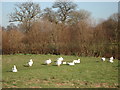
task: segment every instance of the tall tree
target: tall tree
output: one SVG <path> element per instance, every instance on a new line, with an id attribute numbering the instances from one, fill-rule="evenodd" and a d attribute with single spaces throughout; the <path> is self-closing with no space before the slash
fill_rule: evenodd
<path id="1" fill-rule="evenodd" d="M 57 16 L 56 12 L 51 9 L 53 8 L 45 8 L 42 15 L 43 19 L 48 20 L 48 21 L 57 23 Z"/>
<path id="2" fill-rule="evenodd" d="M 87 20 L 90 16 L 90 12 L 85 10 L 80 10 L 78 11 L 73 11 L 70 15 L 68 22 L 71 24 L 75 24 L 83 20 Z"/>
<path id="3" fill-rule="evenodd" d="M 60 22 L 65 24 L 66 23 L 67 23 L 68 18 L 69 20 L 70 13 L 71 13 L 75 10 L 77 5 L 74 3 L 70 1 L 66 0 L 59 0 L 55 2 L 52 7 L 55 8 L 57 8 L 57 13 L 59 17 L 58 18 L 58 19 Z"/>
<path id="4" fill-rule="evenodd" d="M 7 27 L 7 31 L 8 30 L 16 29 L 17 31 L 17 27 L 14 23 L 10 23 Z"/>
<path id="5" fill-rule="evenodd" d="M 111 19 L 112 24 L 114 27 L 113 32 L 115 35 L 115 42 L 118 43 L 119 41 L 118 42 L 119 29 L 118 28 L 119 24 L 120 14 L 119 13 L 116 13 L 112 14 L 109 18 L 110 21 Z"/>
<path id="6" fill-rule="evenodd" d="M 23 2 L 25 3 L 17 4 L 16 3 L 16 8 L 15 8 L 13 13 L 10 14 L 10 22 L 20 22 L 22 26 L 26 32 L 30 30 L 32 24 L 36 19 L 40 17 L 40 8 L 39 4 L 38 4 L 31 2 Z"/>

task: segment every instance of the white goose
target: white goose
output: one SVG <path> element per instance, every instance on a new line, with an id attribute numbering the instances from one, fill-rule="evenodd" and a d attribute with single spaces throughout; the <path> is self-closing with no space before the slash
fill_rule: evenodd
<path id="1" fill-rule="evenodd" d="M 14 66 L 12 69 L 12 72 L 17 72 L 17 69 L 15 65 Z"/>
<path id="2" fill-rule="evenodd" d="M 110 58 L 109 62 L 111 63 L 115 62 L 112 60 L 115 58 L 111 57 Z"/>
<path id="3" fill-rule="evenodd" d="M 64 60 L 63 57 L 59 57 L 61 58 L 57 58 L 57 60 L 62 61 Z"/>
<path id="4" fill-rule="evenodd" d="M 80 63 L 80 59 L 76 60 L 73 60 L 74 63 Z"/>
<path id="5" fill-rule="evenodd" d="M 33 64 L 33 62 L 31 58 L 30 61 L 28 63 L 29 66 L 32 66 Z"/>
<path id="6" fill-rule="evenodd" d="M 110 60 L 113 60 L 115 58 L 111 57 L 110 56 Z"/>
<path id="7" fill-rule="evenodd" d="M 111 64 L 112 63 L 115 62 L 111 59 L 109 60 Z"/>
<path id="8" fill-rule="evenodd" d="M 74 60 L 73 62 L 68 63 L 68 65 L 75 65 L 75 64 Z"/>
<path id="9" fill-rule="evenodd" d="M 56 63 L 57 66 L 59 66 L 63 63 L 62 62 L 61 60 L 57 60 Z"/>
<path id="10" fill-rule="evenodd" d="M 103 61 L 105 61 L 105 58 L 103 57 L 100 59 Z"/>
<path id="11" fill-rule="evenodd" d="M 45 61 L 45 64 L 50 65 L 48 64 L 52 63 L 51 59 L 49 59 Z"/>

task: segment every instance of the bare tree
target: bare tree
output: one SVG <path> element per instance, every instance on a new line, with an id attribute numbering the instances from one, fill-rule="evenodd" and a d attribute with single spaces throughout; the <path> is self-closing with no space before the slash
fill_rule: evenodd
<path id="1" fill-rule="evenodd" d="M 70 1 L 66 0 L 66 1 L 59 0 L 55 2 L 52 7 L 55 8 L 57 8 L 57 13 L 59 17 L 58 18 L 59 21 L 63 23 L 67 23 L 67 19 L 69 18 L 71 12 L 72 13 L 74 11 L 77 5 L 74 3 Z"/>
<path id="2" fill-rule="evenodd" d="M 10 23 L 7 27 L 7 30 L 17 29 L 17 27 L 14 23 Z"/>
<path id="3" fill-rule="evenodd" d="M 51 22 L 57 23 L 57 16 L 56 12 L 51 9 L 53 8 L 45 8 L 43 12 L 42 17 L 44 20 L 47 20 Z"/>
<path id="4" fill-rule="evenodd" d="M 68 21 L 70 24 L 75 24 L 83 20 L 87 20 L 90 16 L 90 12 L 89 12 L 85 10 L 80 10 L 78 11 L 74 11 L 71 13 L 69 18 Z"/>
<path id="5" fill-rule="evenodd" d="M 16 4 L 16 8 L 14 9 L 14 13 L 11 13 L 10 16 L 10 22 L 20 22 L 22 26 L 25 30 L 26 32 L 29 31 L 31 26 L 33 22 L 34 21 L 38 18 L 40 17 L 40 8 L 39 4 L 38 4 L 31 2 L 24 2 L 26 3 Z"/>
<path id="6" fill-rule="evenodd" d="M 119 13 L 115 13 L 113 14 L 108 18 L 113 20 L 117 22 L 118 22 L 119 17 L 120 19 L 120 14 Z"/>

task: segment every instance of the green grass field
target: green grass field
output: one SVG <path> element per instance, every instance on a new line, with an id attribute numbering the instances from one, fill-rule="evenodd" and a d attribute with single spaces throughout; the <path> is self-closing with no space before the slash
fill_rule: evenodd
<path id="1" fill-rule="evenodd" d="M 5 88 L 117 88 L 118 86 L 118 60 L 114 60 L 114 63 L 110 63 L 106 61 L 104 62 L 101 61 L 101 58 L 89 57 L 82 57 L 72 56 L 68 56 L 60 55 L 65 59 L 63 60 L 69 62 L 72 61 L 74 59 L 80 58 L 81 59 L 81 63 L 74 66 L 64 65 L 62 65 L 59 67 L 55 65 L 56 58 L 61 57 L 58 55 L 3 55 L 2 58 L 2 87 Z M 34 63 L 32 67 L 24 67 L 23 65 L 31 59 L 32 58 L 34 62 Z M 44 65 L 44 61 L 49 58 L 52 59 L 52 64 L 50 65 Z M 11 72 L 11 69 L 15 63 L 16 67 L 17 65 L 18 72 L 16 73 Z"/>

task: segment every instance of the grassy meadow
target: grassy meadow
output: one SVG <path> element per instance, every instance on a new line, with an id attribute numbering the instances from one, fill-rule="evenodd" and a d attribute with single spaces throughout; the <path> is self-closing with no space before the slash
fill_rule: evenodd
<path id="1" fill-rule="evenodd" d="M 118 60 L 114 60 L 114 63 L 111 63 L 107 61 L 103 62 L 101 61 L 101 57 L 95 58 L 97 57 L 81 57 L 73 56 L 55 55 L 3 55 L 2 58 L 2 87 L 5 88 L 117 88 L 118 86 Z M 62 65 L 59 67 L 55 65 L 56 58 L 60 57 L 61 56 L 62 56 L 66 62 L 70 62 L 75 59 L 79 58 L 81 59 L 81 63 L 74 66 L 64 65 Z M 32 58 L 34 63 L 32 67 L 25 67 L 24 64 L 25 64 Z M 18 72 L 16 73 L 11 72 L 11 69 L 15 63 L 16 67 L 17 65 Z M 48 65 L 44 65 L 44 61 L 49 58 L 52 60 L 52 64 Z"/>

